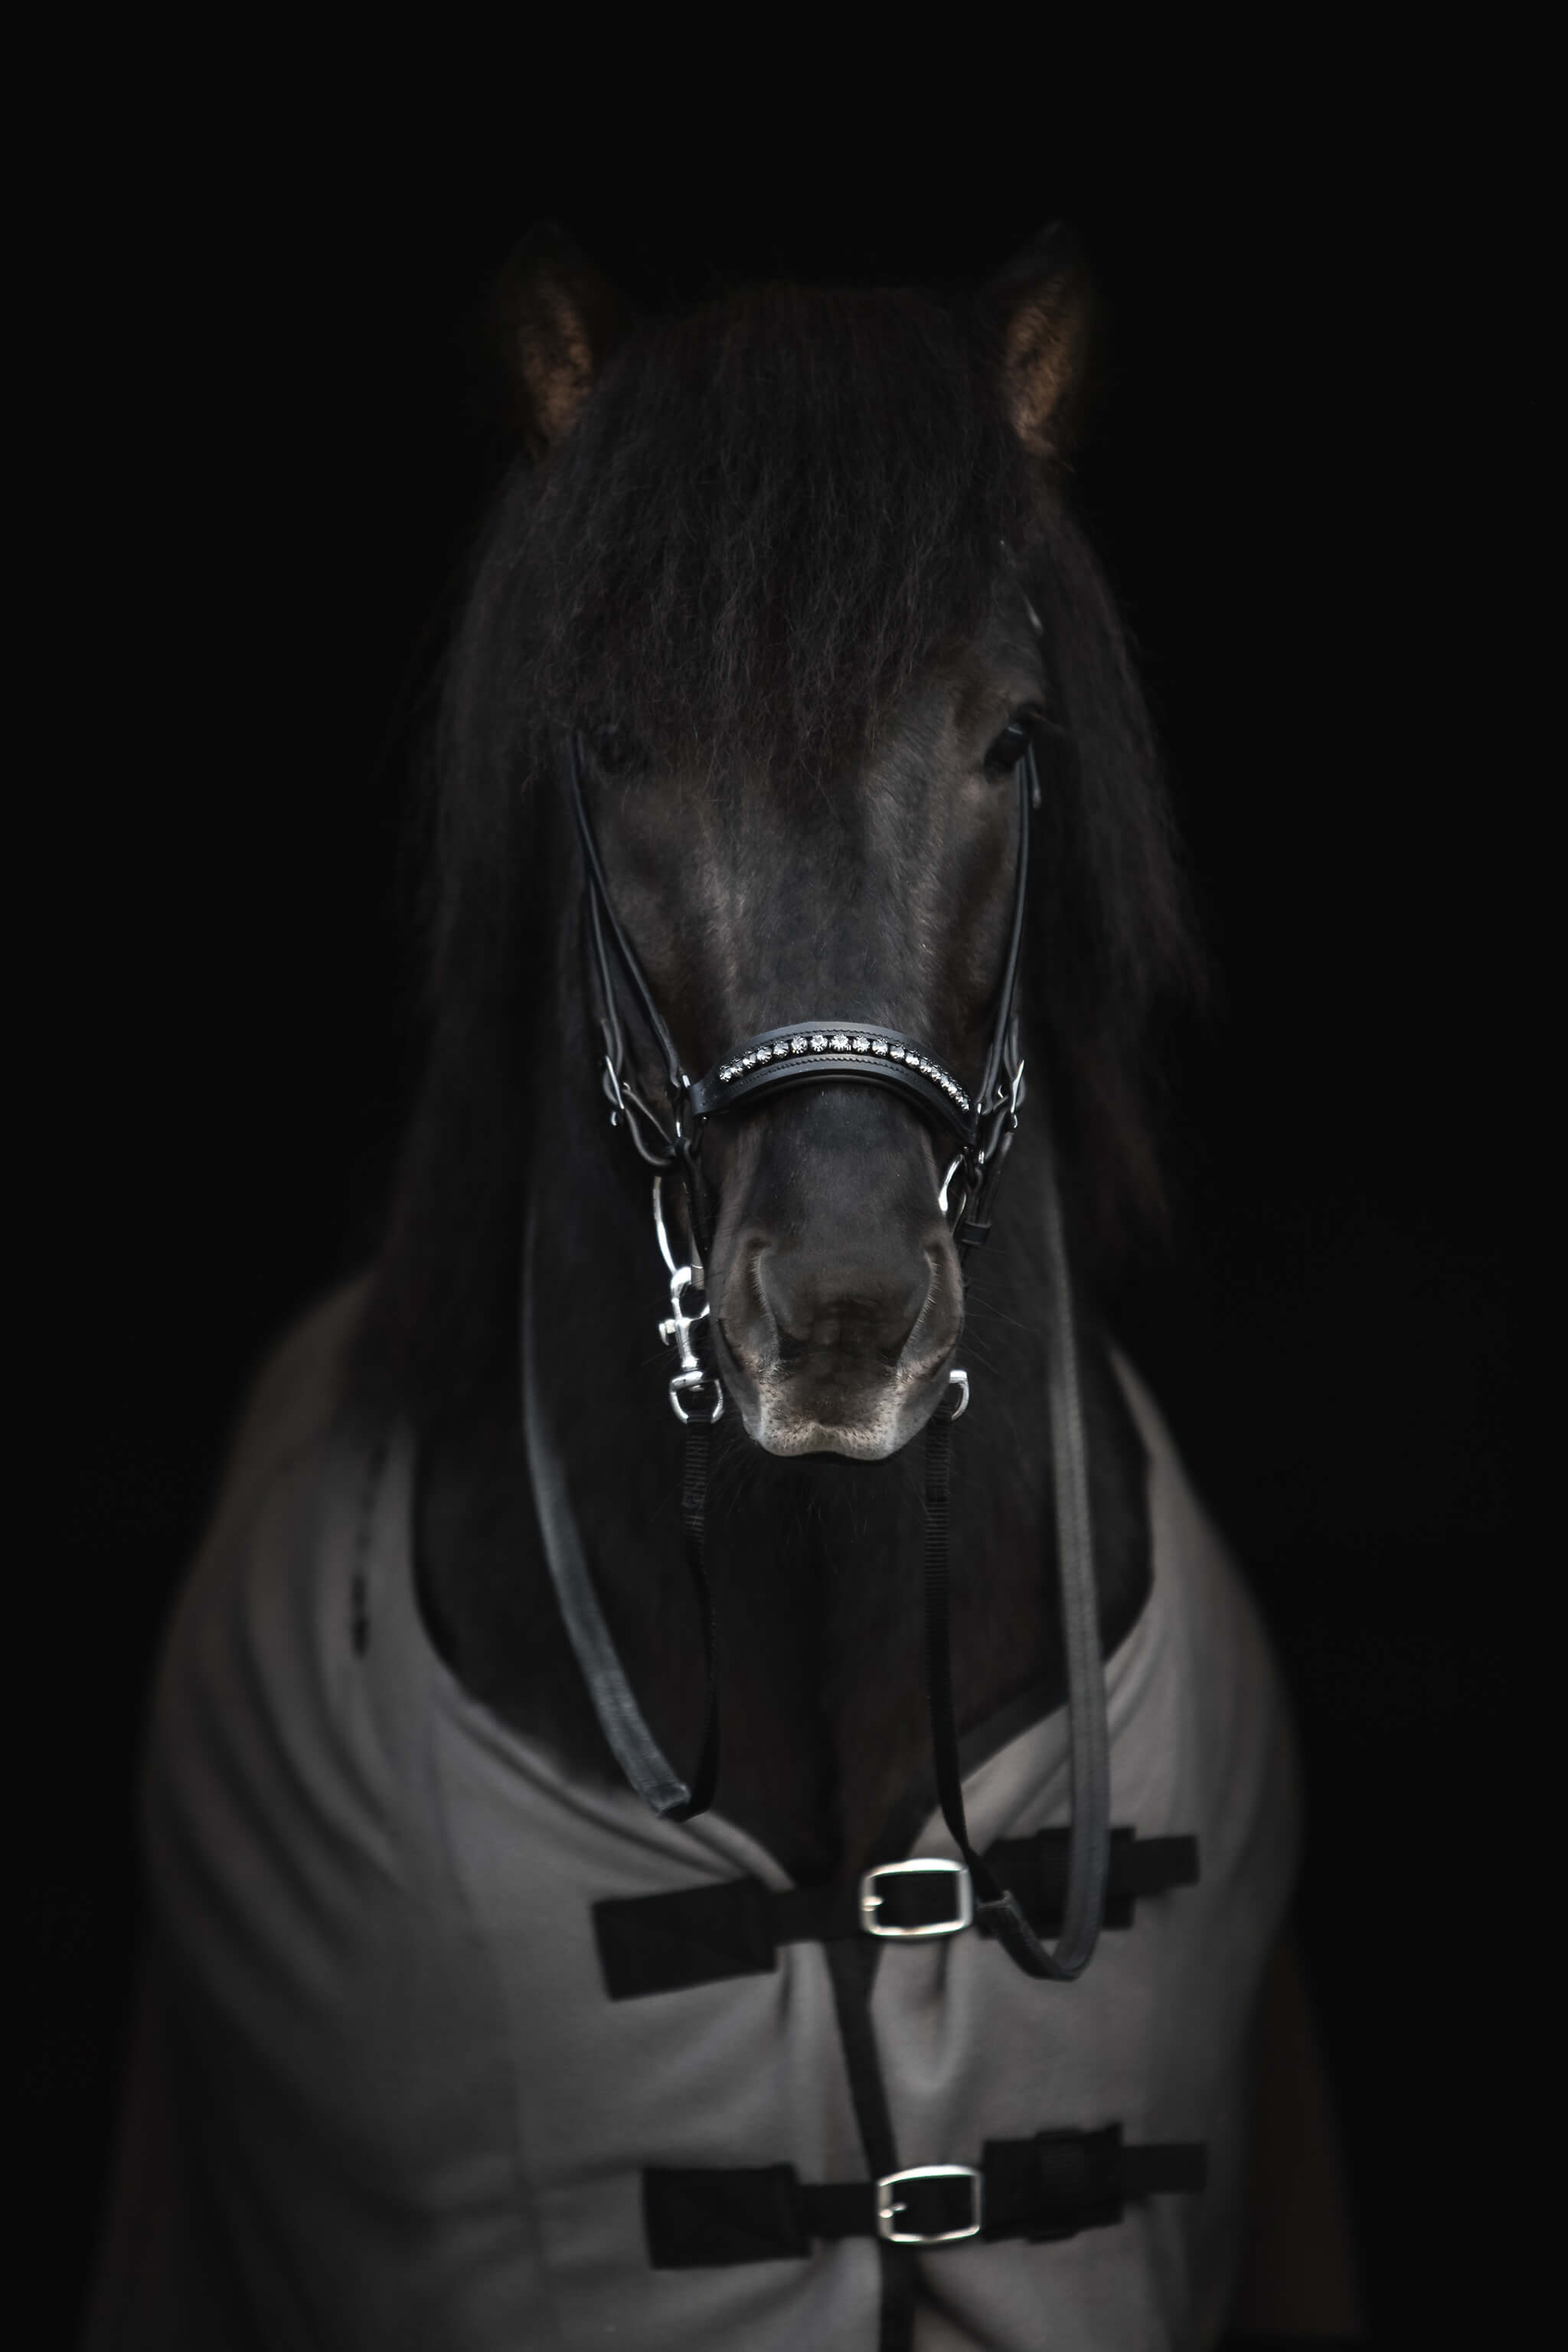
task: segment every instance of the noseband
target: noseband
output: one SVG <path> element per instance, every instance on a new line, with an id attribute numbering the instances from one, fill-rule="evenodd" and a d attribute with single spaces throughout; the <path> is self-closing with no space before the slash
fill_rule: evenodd
<path id="1" fill-rule="evenodd" d="M 1032 741 L 1017 766 L 1018 839 L 1009 937 L 984 1066 L 973 1087 L 908 1033 L 838 1015 L 798 1018 L 735 1044 L 700 1080 L 690 1081 L 637 953 L 614 908 L 583 788 L 581 738 L 572 733 L 568 759 L 571 796 L 584 860 L 589 934 L 604 1045 L 602 1080 L 615 1127 L 624 1126 L 653 1176 L 655 1234 L 670 1278 L 670 1310 L 659 1336 L 679 1353 L 668 1398 L 686 1433 L 681 1508 L 688 1561 L 700 1607 L 707 1683 L 706 1720 L 698 1766 L 689 1789 L 667 1761 L 637 1705 L 601 1612 L 540 1422 L 529 1282 L 524 1285 L 525 1437 L 548 1562 L 569 1634 L 607 1740 L 632 1787 L 660 1816 L 683 1822 L 707 1809 L 716 1790 L 719 1756 L 715 1621 L 705 1561 L 706 1496 L 711 1427 L 723 1412 L 722 1387 L 698 1352 L 708 1305 L 688 1312 L 688 1293 L 704 1289 L 713 1214 L 700 1153 L 706 1121 L 751 1110 L 794 1086 L 851 1082 L 892 1089 L 915 1109 L 953 1152 L 938 1196 L 962 1258 L 988 1236 L 995 1192 L 1025 1096 L 1016 993 L 1027 880 L 1030 814 L 1041 796 Z M 968 1376 L 957 1368 L 927 1430 L 925 1591 L 926 1663 L 936 1786 L 942 1814 L 977 1893 L 973 1921 L 1031 1976 L 1065 1980 L 1082 1973 L 1102 1924 L 1110 1852 L 1109 1748 L 1072 1288 L 1052 1155 L 1047 1142 L 1044 1213 L 1055 1307 L 1046 1339 L 1053 1484 L 1068 1717 L 1072 1819 L 1066 1899 L 1058 1943 L 1047 1952 L 1016 1901 L 970 1844 L 964 1811 L 949 1658 L 947 1596 L 950 1429 L 968 1403 Z M 662 1118 L 638 1092 L 628 1065 L 616 983 L 616 968 L 662 1063 L 669 1112 Z M 663 1205 L 663 1176 L 677 1171 L 684 1185 L 693 1251 L 688 1263 L 672 1245 Z"/>

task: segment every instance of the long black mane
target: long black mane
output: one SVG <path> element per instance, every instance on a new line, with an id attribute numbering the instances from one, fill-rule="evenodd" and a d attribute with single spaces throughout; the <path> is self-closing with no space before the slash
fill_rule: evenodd
<path id="1" fill-rule="evenodd" d="M 746 289 L 687 316 L 641 324 L 615 355 L 574 427 L 544 464 L 515 466 L 481 537 L 413 820 L 427 1023 L 426 1072 L 407 1135 L 353 1384 L 360 1401 L 427 1428 L 463 1414 L 515 1348 L 516 1275 L 534 1135 L 551 1110 L 531 1090 L 534 1043 L 577 881 L 562 808 L 563 730 L 573 724 L 620 729 L 659 759 L 707 772 L 715 790 L 736 763 L 806 782 L 839 775 L 925 668 L 974 633 L 1021 579 L 1045 628 L 1054 732 L 1032 898 L 1026 986 L 1033 1048 L 1049 1069 L 1067 1176 L 1091 1243 L 1107 1251 L 1160 1209 L 1148 1042 L 1154 1008 L 1197 973 L 1151 729 L 1112 598 L 1055 478 L 1029 458 L 1005 415 L 983 315 L 917 292 Z"/>

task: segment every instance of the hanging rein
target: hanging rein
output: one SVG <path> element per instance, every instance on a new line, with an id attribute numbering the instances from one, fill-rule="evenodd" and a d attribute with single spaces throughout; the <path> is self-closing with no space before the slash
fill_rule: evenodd
<path id="1" fill-rule="evenodd" d="M 802 1018 L 744 1039 L 693 1083 L 613 902 L 583 788 L 583 742 L 574 731 L 567 750 L 570 791 L 584 866 L 591 959 L 604 1050 L 602 1077 L 613 1127 L 622 1127 L 652 1170 L 656 1239 L 670 1279 L 669 1313 L 658 1328 L 678 1357 L 668 1400 L 684 1430 L 682 1519 L 688 1563 L 699 1605 L 706 1677 L 705 1722 L 690 1784 L 670 1768 L 640 1712 L 602 1615 L 536 1412 L 525 1415 L 531 1465 L 546 1522 L 548 1556 L 567 1628 L 607 1739 L 630 1784 L 660 1816 L 688 1821 L 713 1803 L 720 1761 L 716 1621 L 706 1560 L 706 1503 L 712 1426 L 723 1413 L 723 1389 L 700 1350 L 708 1302 L 690 1312 L 688 1296 L 705 1290 L 714 1207 L 700 1160 L 703 1128 L 803 1084 L 858 1083 L 893 1089 L 932 1127 L 952 1155 L 938 1195 L 963 1262 L 989 1233 L 997 1186 L 1026 1094 L 1016 992 L 1028 874 L 1030 814 L 1041 793 L 1032 741 L 1017 767 L 1017 849 L 1010 929 L 985 1061 L 974 1091 L 909 1034 L 843 1016 Z M 1072 1819 L 1061 1935 L 1047 1951 L 1016 1899 L 970 1843 L 964 1811 L 951 1674 L 948 1587 L 952 1426 L 969 1403 L 968 1375 L 957 1367 L 926 1431 L 925 1656 L 935 1783 L 942 1816 L 961 1856 L 958 1915 L 926 1930 L 878 1928 L 878 1870 L 862 1881 L 861 1908 L 870 1933 L 949 1932 L 970 1924 L 997 1938 L 1022 1969 L 1037 1978 L 1071 1979 L 1087 1967 L 1102 1925 L 1110 1861 L 1110 1772 L 1085 1433 L 1070 1276 L 1053 1158 L 1047 1144 L 1043 1206 L 1054 1308 L 1047 1338 L 1048 1411 L 1068 1718 Z M 638 1090 L 629 1066 L 621 1013 L 624 993 L 662 1062 L 668 1108 L 661 1116 Z M 685 1261 L 672 1241 L 662 1192 L 666 1174 L 679 1176 L 692 1246 Z M 539 1375 L 524 1296 L 524 1400 Z"/>

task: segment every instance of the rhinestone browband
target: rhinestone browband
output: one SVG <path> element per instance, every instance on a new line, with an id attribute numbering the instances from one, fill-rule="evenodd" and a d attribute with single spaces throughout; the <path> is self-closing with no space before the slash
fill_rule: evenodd
<path id="1" fill-rule="evenodd" d="M 908 1093 L 965 1136 L 969 1131 L 975 1108 L 971 1095 L 942 1063 L 905 1034 L 872 1024 L 829 1020 L 802 1023 L 755 1036 L 717 1064 L 690 1091 L 691 1108 L 703 1118 L 722 1112 L 731 1101 L 749 1103 L 783 1084 L 843 1077 L 880 1082 Z"/>
<path id="2" fill-rule="evenodd" d="M 720 1083 L 727 1085 L 756 1066 L 795 1056 L 849 1054 L 883 1057 L 914 1069 L 938 1086 L 964 1112 L 971 1108 L 969 1097 L 940 1065 L 910 1047 L 859 1034 L 839 1031 L 829 1034 L 819 1032 L 800 1034 L 743 1054 L 737 1060 L 721 1065 L 717 1073 Z"/>

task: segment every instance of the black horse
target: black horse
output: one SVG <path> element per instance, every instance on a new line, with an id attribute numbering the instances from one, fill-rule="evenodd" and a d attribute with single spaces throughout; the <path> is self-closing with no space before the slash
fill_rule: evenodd
<path id="1" fill-rule="evenodd" d="M 714 2343 L 1016 2342 L 1213 2342 L 1240 2259 L 1247 2053 L 1289 1883 L 1294 1801 L 1265 1653 L 1219 1570 L 1223 1630 L 1165 1659 L 1180 1719 L 1224 1718 L 1229 1748 L 1186 1785 L 1215 1819 L 1119 1821 L 1105 1944 L 1080 1988 L 1030 1981 L 955 1919 L 898 1913 L 893 1861 L 940 1854 L 919 1582 L 928 1513 L 918 1435 L 967 1371 L 973 1409 L 953 1438 L 950 1674 L 966 1775 L 1018 1771 L 1039 1931 L 1060 1922 L 1062 1647 L 1047 1391 L 1052 1320 L 1066 1312 L 1041 1203 L 1060 1196 L 1072 1265 L 1101 1652 L 1115 1671 L 1151 1633 L 1169 1525 L 1196 1507 L 1093 1302 L 1129 1240 L 1161 1219 L 1153 1038 L 1201 978 L 1146 717 L 1112 603 L 1063 495 L 1086 370 L 1088 296 L 1071 247 L 1047 236 L 977 294 L 750 288 L 679 319 L 640 322 L 553 233 L 522 247 L 497 298 L 523 457 L 498 501 L 458 627 L 420 835 L 430 969 L 428 1063 L 378 1265 L 285 1349 L 265 1381 L 164 1668 L 148 1781 L 156 1935 L 147 2076 L 169 2085 L 162 2341 L 285 2344 Z M 1033 804 L 1018 999 L 1026 1086 L 986 1240 L 960 1265 L 943 1132 L 899 1090 L 821 1077 L 706 1124 L 700 1194 L 664 1183 L 670 1242 L 706 1286 L 702 1401 L 722 1392 L 705 1497 L 723 1767 L 710 1831 L 640 1820 L 562 1606 L 539 1476 L 546 1459 L 621 1670 L 657 1748 L 689 1771 L 702 1746 L 708 1675 L 682 1539 L 683 1449 L 657 1328 L 668 1307 L 648 1202 L 664 1076 L 651 1035 L 595 945 L 571 790 L 573 764 L 608 896 L 690 1073 L 780 1024 L 832 1016 L 917 1039 L 961 1092 L 984 1063 Z M 385 1663 L 413 1640 L 471 1745 L 561 1812 L 476 1862 L 458 1795 L 450 1895 L 411 1897 L 385 1764 L 426 1702 Z M 455 1950 L 479 1944 L 526 1978 L 521 2178 L 489 2179 L 494 2137 Z M 735 2142 L 725 2081 L 702 2071 L 760 1979 L 795 2005 L 741 2032 L 728 2065 L 773 2071 L 859 2141 Z M 934 2149 L 876 2005 L 896 1968 L 919 1995 L 969 2140 Z M 1133 2113 L 1106 2113 L 1093 2069 L 1069 2095 L 1039 2056 L 1053 2030 L 1079 2054 L 1108 2038 Z M 1224 1994 L 1148 2028 L 1157 1934 Z M 1000 2064 L 1024 2079 L 1032 2138 L 996 2140 L 978 2086 Z M 1313 2295 L 1271 2307 L 1297 2326 L 1343 2320 L 1331 2228 Z M 408 1523 L 408 1609 L 387 1566 L 389 1510 Z M 521 1963 L 494 1920 L 516 1895 L 531 1922 Z M 110 2318 L 134 2304 L 121 2260 L 100 2297 Z M 500 2287 L 504 2213 L 528 2245 Z M 817 2048 L 811 1986 L 838 2041 Z M 976 2056 L 989 2011 L 1005 2046 Z"/>

